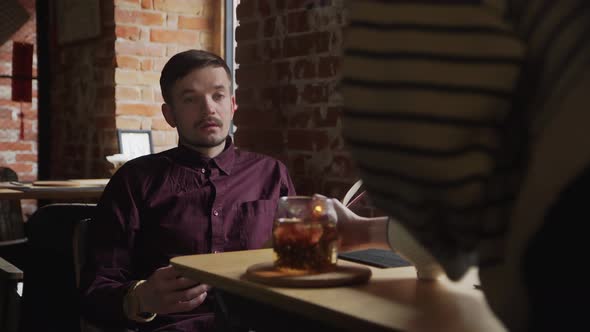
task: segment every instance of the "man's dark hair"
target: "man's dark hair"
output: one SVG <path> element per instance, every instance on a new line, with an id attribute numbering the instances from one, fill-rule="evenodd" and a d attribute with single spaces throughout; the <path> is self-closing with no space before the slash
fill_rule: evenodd
<path id="1" fill-rule="evenodd" d="M 231 82 L 232 75 L 229 68 L 224 60 L 216 54 L 201 50 L 186 50 L 188 51 L 181 52 L 171 57 L 164 67 L 161 74 L 160 81 L 160 85 L 164 101 L 168 104 L 172 105 L 172 87 L 175 82 L 189 74 L 192 70 L 208 67 L 222 67 L 226 72 Z"/>

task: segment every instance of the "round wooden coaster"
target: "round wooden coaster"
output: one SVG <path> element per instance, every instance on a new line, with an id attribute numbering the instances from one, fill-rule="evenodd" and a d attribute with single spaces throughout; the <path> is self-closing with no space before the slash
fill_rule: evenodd
<path id="1" fill-rule="evenodd" d="M 73 181 L 34 181 L 32 184 L 35 186 L 42 186 L 63 187 L 72 187 L 81 185 L 77 182 Z"/>
<path id="2" fill-rule="evenodd" d="M 276 269 L 271 261 L 267 263 L 261 263 L 250 266 L 246 271 L 245 278 L 251 281 L 257 282 L 273 286 L 284 287 L 331 287 L 363 283 L 367 282 L 371 276 L 371 271 L 368 267 L 346 266 L 337 265 L 336 269 L 328 272 L 311 274 L 294 274 L 286 273 Z"/>

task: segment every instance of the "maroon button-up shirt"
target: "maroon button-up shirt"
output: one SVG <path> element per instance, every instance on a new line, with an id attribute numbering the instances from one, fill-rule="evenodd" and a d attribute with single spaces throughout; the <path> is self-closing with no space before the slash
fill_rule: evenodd
<path id="1" fill-rule="evenodd" d="M 87 319 L 101 325 L 114 326 L 130 326 L 124 315 L 122 306 L 123 296 L 133 281 L 147 278 L 155 269 L 168 265 L 170 258 L 181 255 L 253 249 L 260 248 L 264 242 L 270 238 L 275 210 L 280 196 L 294 195 L 295 191 L 285 166 L 277 160 L 258 154 L 237 150 L 228 138 L 225 150 L 215 158 L 207 158 L 183 146 L 129 161 L 113 176 L 105 190 L 98 205 L 98 214 L 91 224 L 88 233 L 90 254 L 84 268 L 82 279 L 82 309 Z M 192 312 L 158 316 L 154 321 L 138 325 L 141 331 L 161 329 L 187 331 L 207 330 L 212 322 L 212 300 L 210 295 L 205 303 Z"/>

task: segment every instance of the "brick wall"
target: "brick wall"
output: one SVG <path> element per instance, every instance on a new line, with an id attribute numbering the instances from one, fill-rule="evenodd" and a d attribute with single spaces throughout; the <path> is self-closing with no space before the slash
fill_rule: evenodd
<path id="1" fill-rule="evenodd" d="M 219 52 L 220 26 L 213 19 L 220 9 L 218 0 L 172 1 L 157 0 L 116 1 L 115 16 L 117 40 L 115 44 L 116 59 L 115 82 L 116 127 L 120 129 L 151 129 L 155 152 L 174 147 L 177 143 L 177 135 L 175 129 L 170 128 L 161 114 L 161 105 L 163 101 L 159 85 L 160 72 L 169 57 L 183 50 L 194 48 Z"/>
<path id="2" fill-rule="evenodd" d="M 101 1 L 101 32 L 100 37 L 61 45 L 56 42 L 58 36 L 51 36 L 50 64 L 51 108 L 51 151 L 50 174 L 52 179 L 69 178 L 94 178 L 108 175 L 106 162 L 103 156 L 116 153 L 116 138 L 114 112 L 114 90 L 114 47 L 115 41 L 114 4 L 110 1 Z M 56 25 L 60 22 L 52 22 L 52 32 L 57 31 Z"/>
<path id="3" fill-rule="evenodd" d="M 298 193 L 303 194 L 321 193 L 329 196 L 341 198 L 356 179 L 355 169 L 343 145 L 340 120 L 342 102 L 336 86 L 340 69 L 340 55 L 342 47 L 342 28 L 345 18 L 342 0 L 241 0 L 237 10 L 238 27 L 236 31 L 237 48 L 236 61 L 239 65 L 236 74 L 238 89 L 236 93 L 239 108 L 235 116 L 237 145 L 246 149 L 266 153 L 285 161 L 294 180 Z"/>
<path id="4" fill-rule="evenodd" d="M 37 179 L 37 81 L 33 79 L 33 98 L 31 103 L 23 102 L 12 102 L 11 78 L 0 78 L 0 166 L 7 166 L 17 172 L 20 180 L 31 181 Z M 15 33 L 10 40 L 0 46 L 0 75 L 12 75 L 12 48 L 13 42 L 21 42 L 33 44 L 35 48 L 33 59 L 33 76 L 37 76 L 36 42 L 35 0 L 19 0 L 20 4 L 27 10 L 30 15 L 28 22 Z M 29 214 L 35 209 L 35 201 L 22 201 L 23 213 Z M 23 115 L 24 139 L 20 139 L 21 121 L 21 110 Z"/>
<path id="5" fill-rule="evenodd" d="M 155 152 L 171 148 L 177 144 L 176 131 L 167 125 L 160 111 L 162 100 L 159 84 L 160 71 L 169 57 L 180 51 L 191 48 L 214 50 L 219 49 L 220 24 L 215 24 L 213 19 L 220 9 L 218 0 L 101 0 L 102 33 L 100 38 L 82 42 L 74 45 L 57 46 L 53 73 L 52 104 L 52 177 L 76 178 L 108 176 L 111 166 L 105 159 L 106 155 L 118 153 L 117 129 L 138 129 L 151 130 Z"/>

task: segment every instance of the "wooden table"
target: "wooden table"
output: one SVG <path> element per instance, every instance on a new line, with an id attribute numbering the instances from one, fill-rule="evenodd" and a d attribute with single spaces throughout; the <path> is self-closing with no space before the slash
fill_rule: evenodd
<path id="1" fill-rule="evenodd" d="M 43 199 L 60 201 L 67 200 L 94 199 L 99 199 L 109 179 L 73 179 L 61 182 L 72 182 L 72 185 L 66 186 L 54 186 L 44 185 L 42 181 L 31 183 L 26 183 L 0 182 L 0 199 L 16 200 L 25 199 Z M 42 185 L 33 185 L 37 183 Z"/>
<path id="2" fill-rule="evenodd" d="M 477 271 L 472 269 L 460 283 L 453 283 L 444 278 L 436 281 L 417 281 L 414 267 L 389 268 L 385 269 L 371 267 L 372 277 L 368 283 L 354 286 L 312 289 L 271 287 L 245 280 L 243 276 L 247 268 L 254 264 L 273 261 L 273 254 L 271 249 L 256 250 L 202 255 L 181 256 L 172 259 L 171 263 L 186 276 L 239 296 L 261 302 L 291 313 L 296 313 L 308 319 L 311 325 L 315 320 L 336 328 L 353 331 L 505 331 L 500 322 L 493 316 L 480 291 L 474 288 L 474 284 L 478 282 Z M 346 265 L 358 265 L 340 259 L 339 264 Z"/>

